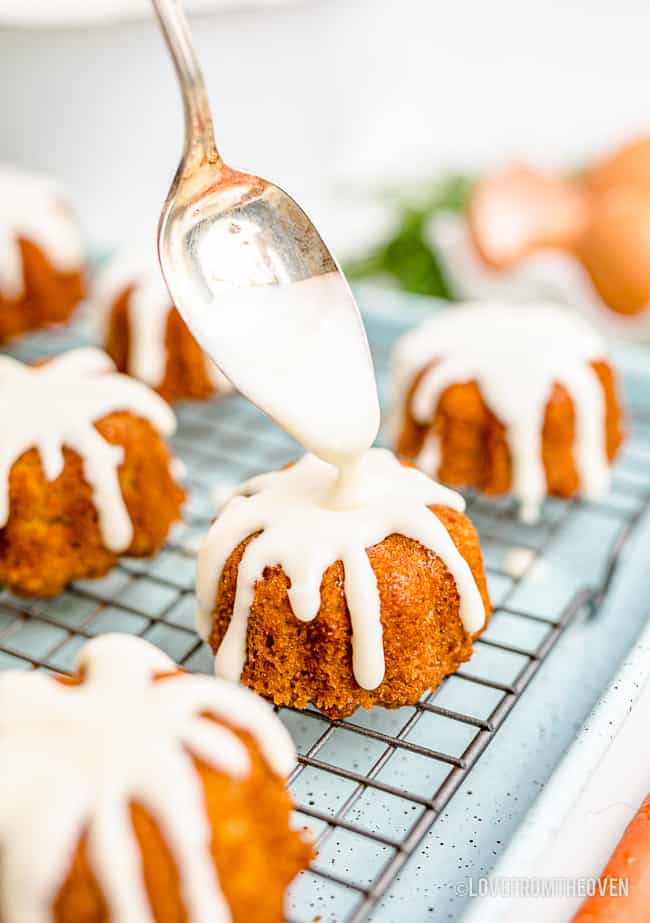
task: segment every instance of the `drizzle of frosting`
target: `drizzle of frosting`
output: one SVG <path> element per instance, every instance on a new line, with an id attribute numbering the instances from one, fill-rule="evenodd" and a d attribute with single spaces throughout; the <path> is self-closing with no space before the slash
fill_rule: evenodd
<path id="1" fill-rule="evenodd" d="M 267 566 L 281 565 L 290 581 L 289 598 L 294 615 L 303 622 L 315 619 L 320 607 L 320 584 L 326 568 L 341 559 L 345 573 L 344 590 L 351 620 L 353 669 L 358 684 L 367 689 L 377 688 L 385 675 L 379 592 L 366 550 L 394 533 L 414 539 L 440 556 L 455 580 L 460 600 L 460 616 L 467 632 L 479 631 L 485 620 L 484 605 L 469 566 L 455 546 L 446 528 L 428 506 L 445 505 L 461 511 L 465 508 L 462 496 L 436 483 L 416 469 L 402 466 L 390 451 L 373 448 L 360 458 L 351 482 L 343 487 L 346 503 L 331 504 L 332 497 L 342 498 L 337 489 L 339 469 L 312 455 L 306 455 L 292 467 L 253 478 L 241 486 L 213 524 L 199 552 L 197 567 L 198 631 L 205 640 L 209 635 L 221 574 L 229 556 L 241 542 L 256 532 L 261 533 L 247 545 L 239 566 L 233 615 L 215 659 L 216 674 L 237 681 L 245 664 L 248 615 L 254 598 L 255 586 Z"/>
<path id="2" fill-rule="evenodd" d="M 8 922 L 50 923 L 52 905 L 66 877 L 71 856 L 86 831 L 89 859 L 108 906 L 110 919 L 122 923 L 154 923 L 142 870 L 141 856 L 130 817 L 130 804 L 138 803 L 153 816 L 174 858 L 189 923 L 230 923 L 231 915 L 210 855 L 211 832 L 205 810 L 203 788 L 192 755 L 238 780 L 250 774 L 250 757 L 241 739 L 219 720 L 251 734 L 272 771 L 283 777 L 294 767 L 295 753 L 288 734 L 269 706 L 249 691 L 213 678 L 185 673 L 155 681 L 154 675 L 178 669 L 167 656 L 144 640 L 126 635 L 105 635 L 84 645 L 76 662 L 84 681 L 79 685 L 62 685 L 43 672 L 11 671 L 0 675 L 0 759 L 4 779 L 0 791 L 0 916 Z"/>
<path id="3" fill-rule="evenodd" d="M 12 466 L 23 453 L 33 448 L 38 450 L 44 474 L 49 482 L 61 475 L 64 465 L 63 447 L 70 448 L 81 457 L 85 478 L 91 487 L 104 543 L 112 552 L 124 551 L 132 542 L 133 528 L 120 488 L 118 470 L 124 456 L 123 447 L 105 441 L 93 424 L 103 417 L 117 411 L 127 411 L 145 419 L 163 436 L 172 435 L 176 425 L 174 414 L 166 403 L 154 392 L 134 379 L 115 373 L 113 364 L 106 354 L 94 348 L 80 348 L 63 354 L 40 366 L 29 366 L 7 356 L 0 356 L 0 417 L 2 432 L 0 443 L 0 528 L 6 525 L 9 515 L 9 478 Z"/>
<path id="4" fill-rule="evenodd" d="M 12 166 L 0 165 L 0 293 L 7 298 L 18 299 L 24 292 L 23 268 L 19 240 L 26 239 L 38 246 L 55 268 L 62 272 L 78 272 L 83 264 L 83 248 L 78 224 L 66 205 L 60 190 L 49 178 Z"/>
<path id="5" fill-rule="evenodd" d="M 150 247 L 138 247 L 123 251 L 110 259 L 99 275 L 94 294 L 98 310 L 102 336 L 105 342 L 112 310 L 119 297 L 128 289 L 132 289 L 128 299 L 129 349 L 127 372 L 155 389 L 163 383 L 167 364 L 166 333 L 168 317 L 173 306 L 155 254 Z M 209 382 L 221 393 L 232 391 L 232 385 L 209 358 L 205 355 L 205 367 Z"/>
<path id="6" fill-rule="evenodd" d="M 409 410 L 420 425 L 432 422 L 441 395 L 452 384 L 476 381 L 487 406 L 505 427 L 513 465 L 513 493 L 521 502 L 521 518 L 534 522 L 547 491 L 541 449 L 545 411 L 555 383 L 561 384 L 571 396 L 575 411 L 575 463 L 579 474 L 581 494 L 592 499 L 599 496 L 607 489 L 610 477 L 605 442 L 605 407 L 602 387 L 590 363 L 603 357 L 602 339 L 582 320 L 551 304 L 505 305 L 493 303 L 470 303 L 448 310 L 401 338 L 394 355 L 397 417 L 405 413 L 407 394 L 417 374 L 432 363 L 412 393 Z M 426 441 L 418 461 L 422 465 L 436 457 L 435 446 Z"/>

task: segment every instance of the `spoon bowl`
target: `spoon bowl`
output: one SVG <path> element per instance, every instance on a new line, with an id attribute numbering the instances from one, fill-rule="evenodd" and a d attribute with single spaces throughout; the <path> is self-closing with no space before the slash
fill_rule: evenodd
<path id="1" fill-rule="evenodd" d="M 240 287 L 270 285 L 284 285 L 340 271 L 333 257 L 313 224 L 294 199 L 278 187 L 256 176 L 234 170 L 219 162 L 201 164 L 193 169 L 179 171 L 160 218 L 158 242 L 161 265 L 170 291 L 181 310 L 199 303 L 213 303 L 216 296 L 222 295 L 226 286 Z M 357 309 L 350 291 L 351 310 Z"/>

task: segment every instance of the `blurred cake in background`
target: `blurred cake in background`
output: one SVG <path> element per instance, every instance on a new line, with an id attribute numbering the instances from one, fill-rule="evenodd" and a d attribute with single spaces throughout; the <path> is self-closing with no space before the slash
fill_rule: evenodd
<path id="1" fill-rule="evenodd" d="M 72 312 L 84 296 L 84 250 L 79 226 L 60 189 L 50 178 L 12 166 L 0 165 L 0 342 L 4 342 L 24 332 L 67 321 Z"/>
<path id="2" fill-rule="evenodd" d="M 397 452 L 410 459 L 430 475 L 456 487 L 474 487 L 487 494 L 503 494 L 511 491 L 520 503 L 522 520 L 534 522 L 545 495 L 599 497 L 608 489 L 610 465 L 622 441 L 621 418 L 614 372 L 604 357 L 602 340 L 583 320 L 552 304 L 520 304 L 474 303 L 449 308 L 401 338 L 396 347 L 393 361 L 395 397 L 394 428 Z"/>
<path id="3" fill-rule="evenodd" d="M 455 293 L 464 298 L 509 298 L 546 297 L 585 309 L 610 332 L 637 337 L 650 336 L 650 136 L 634 140 L 579 175 L 571 177 L 552 176 L 528 165 L 510 165 L 477 182 L 470 195 L 464 215 L 434 214 L 428 229 L 429 239 L 441 257 Z"/>
<path id="4" fill-rule="evenodd" d="M 122 251 L 111 259 L 103 269 L 96 283 L 94 297 L 98 312 L 103 344 L 119 370 L 144 382 L 169 401 L 186 398 L 205 399 L 216 393 L 226 393 L 232 390 L 231 384 L 203 352 L 172 303 L 152 247 L 142 247 Z"/>

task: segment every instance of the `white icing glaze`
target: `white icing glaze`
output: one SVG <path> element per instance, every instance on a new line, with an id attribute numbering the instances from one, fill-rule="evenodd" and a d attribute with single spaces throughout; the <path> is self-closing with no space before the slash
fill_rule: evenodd
<path id="1" fill-rule="evenodd" d="M 574 454 L 583 496 L 597 498 L 608 488 L 609 472 L 605 442 L 605 406 L 602 388 L 590 362 L 604 358 L 601 339 L 586 323 L 551 304 L 506 305 L 490 303 L 477 303 L 453 307 L 403 337 L 395 350 L 394 365 L 397 417 L 405 411 L 406 395 L 417 374 L 431 362 L 435 364 L 424 374 L 411 398 L 410 410 L 415 420 L 423 425 L 432 421 L 441 394 L 452 384 L 475 380 L 487 405 L 505 427 L 513 464 L 513 492 L 522 504 L 522 518 L 534 521 L 547 490 L 541 452 L 541 439 L 546 407 L 555 382 L 563 385 L 572 398 L 575 410 L 576 432 Z M 426 463 L 428 451 L 423 451 L 419 463 Z"/>
<path id="2" fill-rule="evenodd" d="M 503 566 L 504 571 L 510 576 L 515 579 L 519 579 L 525 575 L 537 558 L 537 553 L 531 548 L 519 546 L 514 546 L 507 551 L 504 557 Z"/>
<path id="3" fill-rule="evenodd" d="M 118 470 L 124 455 L 123 447 L 105 442 L 93 423 L 116 411 L 127 411 L 145 419 L 164 436 L 171 435 L 175 428 L 175 417 L 168 405 L 156 394 L 144 385 L 126 376 L 115 373 L 113 364 L 106 354 L 94 348 L 83 348 L 64 353 L 39 367 L 26 365 L 6 356 L 0 356 L 0 418 L 2 429 L 0 444 L 0 529 L 6 524 L 9 516 L 9 477 L 12 466 L 22 454 L 32 448 L 38 449 L 45 478 L 51 482 L 60 475 L 64 466 L 63 446 L 78 453 L 82 460 L 84 476 L 91 487 L 103 538 L 108 549 L 117 552 L 125 550 L 132 542 L 133 528 L 120 488 Z"/>
<path id="4" fill-rule="evenodd" d="M 7 298 L 16 299 L 23 295 L 24 287 L 22 260 L 19 244 L 19 238 L 27 239 L 39 247 L 56 269 L 62 272 L 79 272 L 83 265 L 83 248 L 78 224 L 66 205 L 60 190 L 49 178 L 12 166 L 0 165 L 0 293 Z"/>
<path id="5" fill-rule="evenodd" d="M 6 672 L 0 675 L 0 761 L 4 778 L 0 790 L 0 916 L 9 923 L 51 923 L 51 907 L 65 879 L 72 856 L 83 832 L 87 831 L 88 857 L 115 923 L 153 923 L 142 870 L 142 862 L 130 815 L 130 804 L 138 803 L 154 818 L 176 862 L 188 923 L 230 923 L 231 914 L 219 883 L 210 853 L 211 832 L 205 810 L 203 788 L 191 755 L 238 779 L 250 773 L 250 756 L 235 732 L 204 715 L 209 714 L 251 734 L 272 771 L 283 777 L 292 770 L 296 758 L 288 733 L 267 704 L 248 691 L 207 676 L 183 674 L 154 682 L 153 675 L 176 670 L 174 662 L 149 643 L 131 636 L 107 635 L 85 644 L 76 662 L 85 679 L 80 686 L 64 686 L 42 672 Z"/>
<path id="6" fill-rule="evenodd" d="M 128 373 L 156 389 L 162 384 L 166 372 L 167 354 L 165 342 L 168 316 L 172 307 L 172 303 L 153 249 L 148 247 L 135 247 L 123 251 L 110 259 L 99 275 L 95 288 L 94 296 L 98 311 L 102 339 L 106 340 L 111 312 L 117 300 L 127 289 L 132 288 L 128 303 L 129 342 Z M 224 393 L 232 391 L 232 385 L 209 358 L 205 355 L 205 367 L 208 378 L 217 391 Z"/>
<path id="7" fill-rule="evenodd" d="M 233 615 L 215 660 L 218 675 L 237 681 L 245 664 L 247 623 L 256 583 L 267 566 L 281 565 L 291 583 L 288 595 L 295 616 L 302 621 L 314 620 L 320 608 L 320 586 L 324 571 L 337 560 L 342 560 L 345 573 L 344 590 L 350 614 L 354 676 L 361 687 L 375 689 L 385 676 L 378 586 L 366 550 L 395 532 L 415 540 L 439 555 L 455 579 L 460 598 L 460 615 L 467 632 L 479 631 L 485 620 L 484 605 L 469 566 L 454 545 L 446 528 L 427 506 L 444 505 L 463 511 L 464 502 L 461 496 L 432 481 L 419 470 L 402 466 L 388 449 L 371 449 L 361 458 L 349 484 L 342 486 L 344 502 L 332 505 L 332 497 L 341 498 L 337 490 L 338 469 L 312 455 L 306 455 L 291 468 L 259 476 L 242 485 L 214 523 L 199 553 L 197 566 L 198 628 L 203 638 L 209 637 L 220 577 L 229 555 L 243 540 L 261 530 L 261 534 L 248 544 L 239 566 Z"/>
<path id="8" fill-rule="evenodd" d="M 261 284 L 246 287 L 224 286 L 222 294 L 210 305 L 179 305 L 195 336 L 240 391 L 252 400 L 311 452 L 334 464 L 346 464 L 365 451 L 373 442 L 378 431 L 380 415 L 374 374 L 363 323 L 354 305 L 345 279 L 338 272 L 285 285 Z M 241 247 L 240 234 L 235 247 Z"/>

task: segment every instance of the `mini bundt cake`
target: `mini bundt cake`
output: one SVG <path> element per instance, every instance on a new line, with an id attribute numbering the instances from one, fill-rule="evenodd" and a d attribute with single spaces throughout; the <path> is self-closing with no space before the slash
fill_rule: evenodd
<path id="1" fill-rule="evenodd" d="M 569 498 L 578 492 L 587 498 L 599 498 L 608 488 L 611 463 L 622 441 L 621 418 L 614 371 L 605 360 L 601 338 L 582 320 L 551 304 L 509 305 L 478 303 L 452 307 L 401 338 L 394 354 L 395 411 L 394 424 L 397 452 L 452 486 L 477 488 L 487 494 L 502 494 L 511 491 L 520 502 L 522 518 L 533 522 L 547 493 Z"/>
<path id="2" fill-rule="evenodd" d="M 84 267 L 84 254 L 79 227 L 60 191 L 49 179 L 15 167 L 0 165 L 0 342 L 4 342 L 23 332 L 66 321 L 75 307 L 83 298 L 85 286 Z"/>
<path id="3" fill-rule="evenodd" d="M 4 779 L 0 796 L 0 915 L 5 923 L 127 923 L 282 923 L 286 886 L 312 856 L 311 843 L 288 825 L 292 805 L 284 783 L 296 759 L 289 735 L 267 705 L 248 691 L 209 677 L 183 673 L 167 656 L 147 642 L 131 636 L 105 635 L 84 645 L 77 658 L 78 674 L 61 678 L 41 672 L 10 671 L 0 675 L 0 753 Z"/>
<path id="4" fill-rule="evenodd" d="M 216 673 L 234 681 L 238 679 L 275 703 L 303 708 L 312 703 L 330 717 L 346 717 L 358 707 L 412 705 L 471 656 L 473 639 L 485 628 L 490 608 L 478 536 L 463 512 L 464 501 L 411 466 L 401 465 L 387 449 L 372 449 L 360 460 L 351 494 L 332 506 L 338 469 L 310 454 L 292 466 L 248 480 L 223 509 L 200 549 L 197 570 L 199 632 L 214 650 Z"/>
<path id="5" fill-rule="evenodd" d="M 102 271 L 96 286 L 95 297 L 100 316 L 101 334 L 105 348 L 121 372 L 125 372 L 149 385 L 168 401 L 186 398 L 205 399 L 216 393 L 229 393 L 233 386 L 203 352 L 172 303 L 155 256 L 146 249 L 141 248 L 115 256 Z"/>
<path id="6" fill-rule="evenodd" d="M 174 481 L 171 456 L 163 438 L 175 430 L 175 418 L 169 406 L 156 394 L 141 383 L 115 372 L 109 356 L 91 347 L 67 352 L 41 365 L 28 366 L 6 356 L 0 357 L 0 419 L 3 435 L 0 451 L 0 581 L 19 595 L 54 596 L 71 580 L 104 575 L 122 553 L 136 556 L 152 554 L 165 540 L 171 524 L 178 518 L 185 493 Z"/>

